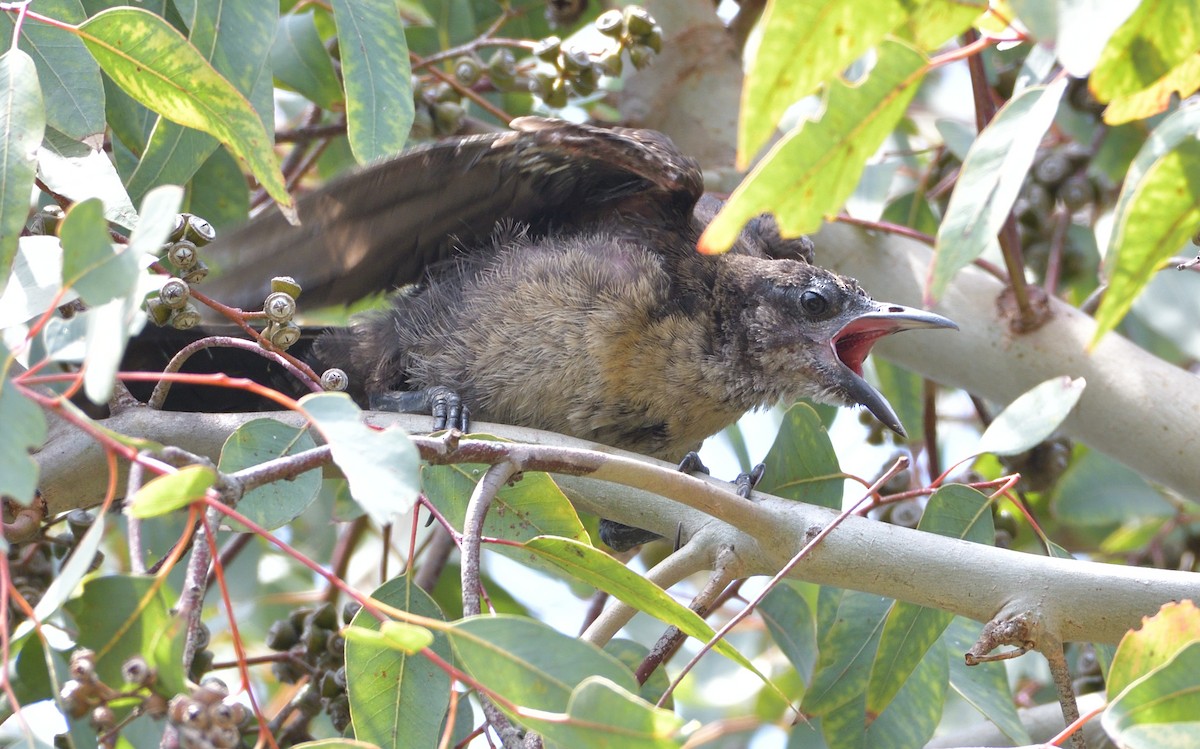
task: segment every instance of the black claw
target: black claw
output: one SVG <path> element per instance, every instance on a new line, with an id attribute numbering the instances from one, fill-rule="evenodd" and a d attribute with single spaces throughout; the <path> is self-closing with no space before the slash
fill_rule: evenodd
<path id="1" fill-rule="evenodd" d="M 758 483 L 760 482 L 765 471 L 765 464 L 759 463 L 748 472 L 740 474 L 734 481 L 736 493 L 743 498 L 749 498 L 751 492 Z"/>
<path id="2" fill-rule="evenodd" d="M 469 421 L 469 410 L 458 394 L 443 385 L 415 391 L 394 391 L 370 394 L 368 398 L 368 407 L 373 410 L 407 413 L 430 413 L 434 419 L 434 431 L 440 431 L 449 428 L 454 428 L 464 432 L 468 431 Z"/>

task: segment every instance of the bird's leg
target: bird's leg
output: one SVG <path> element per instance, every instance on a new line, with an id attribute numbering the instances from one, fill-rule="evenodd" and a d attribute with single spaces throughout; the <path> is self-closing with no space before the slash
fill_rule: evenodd
<path id="1" fill-rule="evenodd" d="M 368 405 L 371 410 L 388 411 L 402 413 L 430 413 L 434 418 L 434 431 L 454 428 L 464 432 L 468 431 L 470 416 L 468 408 L 456 392 L 446 386 L 434 386 L 428 388 L 412 391 L 392 391 L 370 394 L 368 398 Z"/>

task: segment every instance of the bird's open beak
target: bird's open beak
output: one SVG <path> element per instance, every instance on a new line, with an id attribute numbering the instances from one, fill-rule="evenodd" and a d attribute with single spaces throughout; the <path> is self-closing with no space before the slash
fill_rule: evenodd
<path id="1" fill-rule="evenodd" d="M 957 324 L 945 317 L 931 312 L 890 303 L 872 302 L 873 308 L 845 325 L 832 339 L 831 345 L 837 358 L 843 366 L 844 384 L 852 399 L 865 407 L 882 423 L 903 437 L 907 435 L 895 412 L 884 396 L 863 378 L 863 362 L 876 341 L 888 335 L 905 330 L 924 328 L 945 328 L 958 329 Z"/>

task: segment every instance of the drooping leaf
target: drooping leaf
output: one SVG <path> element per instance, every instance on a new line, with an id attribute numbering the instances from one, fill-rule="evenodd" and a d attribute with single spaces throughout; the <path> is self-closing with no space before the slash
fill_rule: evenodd
<path id="1" fill-rule="evenodd" d="M 410 66 L 403 26 L 392 0 L 331 0 L 337 26 L 346 94 L 347 131 L 352 151 L 360 164 L 396 154 L 404 147 L 414 119 Z"/>
<path id="2" fill-rule="evenodd" d="M 160 17 L 138 8 L 121 7 L 103 11 L 76 27 L 82 39 L 108 76 L 137 101 L 179 124 L 209 133 L 227 145 L 246 162 L 253 174 L 277 203 L 288 209 L 293 202 L 287 192 L 270 137 L 248 100 L 214 69 L 181 34 Z"/>
<path id="3" fill-rule="evenodd" d="M 35 63 L 45 103 L 46 125 L 76 140 L 86 142 L 93 148 L 100 149 L 105 128 L 105 102 L 99 67 L 80 40 L 69 32 L 51 25 L 31 21 L 23 25 L 18 45 Z M 78 23 L 86 17 L 79 0 L 39 0 L 36 10 L 40 13 L 66 23 Z M 7 43 L 12 36 L 14 13 L 0 13 L 0 41 Z"/>
<path id="4" fill-rule="evenodd" d="M 969 667 L 962 656 L 973 646 L 979 635 L 980 623 L 957 616 L 943 634 L 943 642 L 948 653 L 949 667 L 949 685 L 963 699 L 999 728 L 1016 745 L 1026 745 L 1032 742 L 1025 727 L 1020 720 L 1003 662 L 984 662 Z"/>
<path id="5" fill-rule="evenodd" d="M 293 13 L 282 16 L 279 20 L 278 29 L 271 51 L 271 65 L 276 78 L 284 85 L 300 93 L 317 105 L 326 109 L 335 109 L 342 105 L 345 97 L 329 56 L 318 33 L 314 18 L 314 10 L 301 13 Z"/>
<path id="6" fill-rule="evenodd" d="M 898 0 L 822 0 L 802 3 L 769 2 L 760 22 L 763 33 L 756 52 L 749 63 L 742 92 L 737 163 L 739 169 L 744 171 L 777 126 L 786 109 L 802 98 L 814 92 L 821 83 L 834 78 L 908 17 L 908 7 Z"/>
<path id="7" fill-rule="evenodd" d="M 1065 78 L 1047 86 L 1028 87 L 1007 103 L 975 140 L 964 162 L 937 236 L 937 250 L 929 292 L 935 298 L 939 298 L 955 274 L 981 255 L 990 246 L 996 244 L 996 236 L 1010 212 L 1042 138 L 1054 117 L 1067 84 Z"/>
<path id="8" fill-rule="evenodd" d="M 976 453 L 992 453 L 998 455 L 1013 455 L 1025 452 L 1050 437 L 1068 416 L 1083 393 L 1086 383 L 1083 378 L 1072 379 L 1065 376 L 1050 379 L 1028 390 L 1007 406 L 991 423 L 980 438 Z"/>
<path id="9" fill-rule="evenodd" d="M 589 545 L 568 539 L 551 537 L 539 537 L 527 541 L 524 546 L 555 565 L 573 577 L 608 593 L 614 597 L 670 625 L 676 626 L 681 632 L 702 642 L 710 641 L 716 632 L 694 611 L 678 602 L 659 587 L 610 556 Z M 716 644 L 714 649 L 758 676 L 765 682 L 770 683 L 749 660 L 723 639 Z"/>
<path id="10" fill-rule="evenodd" d="M 277 10 L 272 3 L 232 3 L 221 0 L 190 0 L 176 3 L 186 22 L 189 42 L 214 69 L 248 99 L 265 126 L 270 128 L 273 118 L 268 52 L 275 29 Z M 192 129 L 160 117 L 152 129 L 135 168 L 128 176 L 127 183 L 131 195 L 138 201 L 149 189 L 162 184 L 187 184 L 220 145 L 211 134 Z"/>
<path id="11" fill-rule="evenodd" d="M 785 579 L 763 599 L 757 609 L 771 634 L 772 638 L 795 668 L 801 680 L 807 684 L 811 678 L 817 655 L 817 639 L 815 614 L 807 594 L 816 595 L 813 584 Z"/>
<path id="12" fill-rule="evenodd" d="M 425 656 L 410 655 L 388 643 L 374 643 L 347 635 L 345 654 L 347 689 L 356 737 L 385 749 L 408 747 L 435 746 L 439 738 L 450 695 L 450 676 Z M 371 593 L 371 597 L 381 602 L 423 617 L 444 620 L 442 612 L 430 597 L 413 583 L 411 576 L 404 575 L 388 581 Z M 382 631 L 381 623 L 364 609 L 355 614 L 351 631 Z M 445 661 L 452 662 L 451 648 L 445 636 L 435 632 L 428 647 Z M 391 636 L 401 636 L 394 629 Z"/>
<path id="13" fill-rule="evenodd" d="M 793 406 L 787 411 L 773 444 L 764 461 L 764 473 L 756 488 L 763 492 L 807 503 L 831 508 L 840 507 L 843 492 L 844 480 L 831 440 L 815 410 L 809 405 L 801 403 Z"/>
<path id="14" fill-rule="evenodd" d="M 1096 314 L 1096 332 L 1092 341 L 1092 347 L 1125 316 L 1135 299 L 1164 261 L 1182 248 L 1200 227 L 1200 140 L 1200 104 L 1190 103 L 1163 120 L 1144 144 L 1129 169 L 1115 210 L 1115 225 L 1106 262 L 1109 272 L 1109 288 Z"/>
<path id="15" fill-rule="evenodd" d="M 748 219 L 768 210 L 774 212 L 785 236 L 795 236 L 816 230 L 825 216 L 835 213 L 854 190 L 867 159 L 874 154 L 902 116 L 924 76 L 925 56 L 900 42 L 889 41 L 880 46 L 877 62 L 865 82 L 852 86 L 840 81 L 832 85 L 822 119 L 804 124 L 784 138 L 735 190 L 728 202 L 703 233 L 698 246 L 707 254 L 727 251 Z"/>
<path id="16" fill-rule="evenodd" d="M 837 601 L 836 616 L 830 624 L 820 626 L 819 656 L 812 680 L 802 702 L 801 708 L 806 715 L 829 716 L 845 705 L 857 704 L 858 725 L 861 732 L 863 714 L 862 707 L 872 665 L 879 641 L 892 601 L 881 596 L 845 590 Z"/>
<path id="17" fill-rule="evenodd" d="M 35 64 L 29 55 L 19 50 L 11 50 L 0 56 L 0 162 L 0 278 L 7 278 L 17 249 L 18 237 L 27 219 L 36 165 L 36 153 L 45 129 L 45 110 Z"/>
<path id="18" fill-rule="evenodd" d="M 372 430 L 363 423 L 360 409 L 344 393 L 322 393 L 303 397 L 300 402 L 304 411 L 313 421 L 331 448 L 334 461 L 346 476 L 353 499 L 380 525 L 389 523 L 393 515 L 408 512 L 416 502 L 419 489 L 417 450 L 406 433 L 395 427 L 379 431 Z"/>
<path id="19" fill-rule="evenodd" d="M 866 709 L 869 720 L 884 713 L 926 657 L 943 657 L 940 649 L 935 653 L 932 649 L 954 617 L 952 613 L 897 601 L 887 616 L 867 687 Z M 923 531 L 979 543 L 993 543 L 994 533 L 990 504 L 986 496 L 975 490 L 961 485 L 948 485 L 936 491 L 927 504 L 918 529 Z"/>
<path id="20" fill-rule="evenodd" d="M 1109 39 L 1089 79 L 1090 90 L 1099 101 L 1110 103 L 1104 114 L 1105 122 L 1113 125 L 1148 117 L 1165 109 L 1174 93 L 1185 99 L 1200 86 L 1200 28 L 1196 23 L 1180 21 L 1200 17 L 1200 3 L 1195 0 L 1157 0 L 1141 3 Z"/>

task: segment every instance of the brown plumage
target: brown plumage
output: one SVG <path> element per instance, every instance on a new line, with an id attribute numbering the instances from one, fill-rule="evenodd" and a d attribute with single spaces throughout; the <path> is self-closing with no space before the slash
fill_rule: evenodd
<path id="1" fill-rule="evenodd" d="M 299 202 L 302 228 L 289 228 L 278 215 L 259 220 L 216 243 L 216 260 L 227 268 L 211 289 L 214 297 L 250 307 L 263 297 L 268 270 L 295 275 L 305 289 L 301 304 L 344 302 L 374 291 L 403 286 L 388 309 L 359 317 L 348 330 L 331 333 L 317 345 L 322 362 L 348 370 L 360 399 L 411 408 L 456 395 L 470 417 L 549 429 L 673 461 L 750 409 L 804 397 L 838 405 L 863 404 L 892 429 L 903 430 L 884 398 L 861 378 L 861 363 L 876 338 L 911 327 L 952 327 L 954 323 L 930 313 L 872 301 L 854 281 L 811 264 L 811 242 L 782 239 L 769 216 L 753 220 L 727 255 L 700 256 L 694 245 L 720 203 L 702 196 L 701 170 L 654 131 L 601 128 L 523 117 L 511 132 L 434 144 L 333 183 Z"/>

